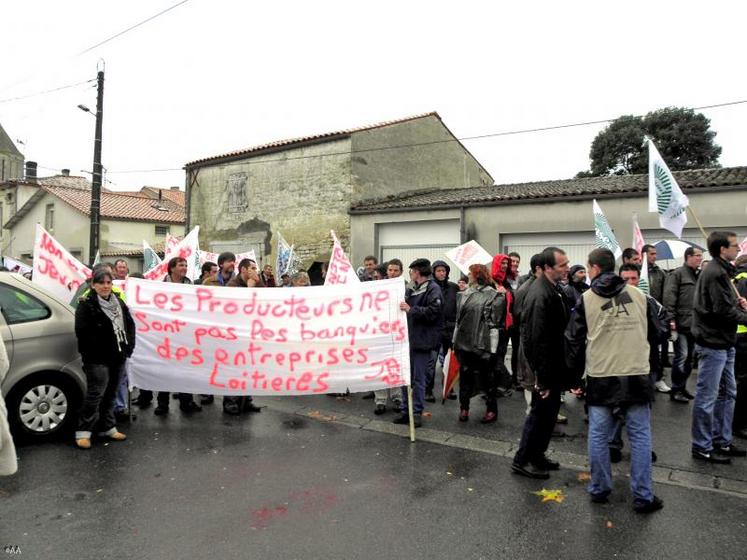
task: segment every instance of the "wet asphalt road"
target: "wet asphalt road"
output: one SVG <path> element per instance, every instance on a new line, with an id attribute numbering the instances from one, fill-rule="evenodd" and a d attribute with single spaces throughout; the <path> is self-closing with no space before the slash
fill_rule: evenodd
<path id="1" fill-rule="evenodd" d="M 509 460 L 484 453 L 406 439 L 281 412 L 274 408 L 280 399 L 256 399 L 270 406 L 261 413 L 238 418 L 222 416 L 218 403 L 188 418 L 174 405 L 168 418 L 154 417 L 151 410 L 141 412 L 132 426 L 123 426 L 131 437 L 123 443 L 95 443 L 91 452 L 77 450 L 67 441 L 19 448 L 20 473 L 0 481 L 0 545 L 19 546 L 25 558 L 342 558 L 596 558 L 745 558 L 747 547 L 747 498 L 658 484 L 655 492 L 665 500 L 665 509 L 645 517 L 632 513 L 626 480 L 618 480 L 610 505 L 591 505 L 577 472 L 563 469 L 545 483 L 520 478 L 509 473 Z M 498 438 L 517 438 L 523 405 L 518 395 L 500 401 L 502 421 L 497 426 L 455 423 L 457 404 L 432 405 L 431 425 Z M 369 416 L 374 403 L 354 398 L 306 397 L 281 401 Z M 553 441 L 553 446 L 584 449 L 583 423 L 570 404 L 569 438 Z M 657 429 L 678 425 L 677 441 L 686 407 L 670 409 L 657 402 Z M 691 464 L 676 442 L 656 448 L 669 461 L 707 470 L 715 467 Z M 544 503 L 533 492 L 543 488 L 563 490 L 565 501 Z M 745 477 L 745 460 L 728 474 Z M 482 404 L 475 398 L 475 415 Z"/>

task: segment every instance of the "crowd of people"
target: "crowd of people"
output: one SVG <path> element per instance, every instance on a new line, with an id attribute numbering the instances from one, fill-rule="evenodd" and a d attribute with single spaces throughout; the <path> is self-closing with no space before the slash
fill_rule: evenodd
<path id="1" fill-rule="evenodd" d="M 426 403 L 433 402 L 437 368 L 450 352 L 459 365 L 458 394 L 447 394 L 459 402 L 458 422 L 469 422 L 472 400 L 481 393 L 486 409 L 479 421 L 487 425 L 498 421 L 498 397 L 521 389 L 528 405 L 520 442 L 511 467 L 516 474 L 542 480 L 561 466 L 546 455 L 555 426 L 566 419 L 559 412 L 564 392 L 585 399 L 591 481 L 589 487 L 592 502 L 605 503 L 612 489 L 611 463 L 620 461 L 624 428 L 631 447 L 631 488 L 636 512 L 649 513 L 664 505 L 653 493 L 651 411 L 655 391 L 668 394 L 673 403 L 692 404 L 692 456 L 697 460 L 726 465 L 747 452 L 733 443 L 733 437 L 747 438 L 747 256 L 738 257 L 737 237 L 731 232 L 712 232 L 707 241 L 711 260 L 705 265 L 701 248 L 688 247 L 681 267 L 667 273 L 656 264 L 656 248 L 648 244 L 641 253 L 626 248 L 618 269 L 614 254 L 605 248 L 590 252 L 587 263 L 571 265 L 563 248 L 549 247 L 530 258 L 529 274 L 519 276 L 520 254 L 496 255 L 490 264 L 472 264 L 468 275 L 450 280 L 451 268 L 446 262 L 416 258 L 408 267 L 409 279 L 399 258 L 380 264 L 374 256 L 367 257 L 358 272 L 361 281 L 402 277 L 406 296 L 399 306 L 408 318 L 413 418 L 416 428 L 422 425 Z M 77 447 L 90 449 L 92 432 L 115 441 L 126 437 L 115 425 L 127 411 L 126 363 L 135 345 L 135 328 L 123 295 L 113 283 L 128 276 L 126 261 L 95 266 L 91 281 L 76 294 L 76 333 L 88 383 L 76 434 Z M 196 284 L 241 288 L 309 286 L 309 275 L 301 271 L 276 281 L 270 265 L 259 270 L 257 262 L 225 252 L 213 263 L 205 263 Z M 398 413 L 393 423 L 408 424 L 410 415 L 406 388 L 379 390 L 361 397 L 374 400 L 374 415 L 384 414 L 390 406 Z M 223 398 L 223 413 L 234 415 L 261 410 L 249 396 Z M 188 415 L 215 401 L 213 395 L 176 394 L 180 410 Z M 189 283 L 185 259 L 170 260 L 164 282 Z M 155 414 L 168 415 L 170 394 L 159 392 Z M 153 393 L 141 389 L 133 404 L 144 410 L 151 404 Z M 663 379 L 671 341 L 674 349 L 671 367 L 671 387 Z M 638 289 L 642 268 L 647 266 L 649 294 Z M 688 389 L 688 380 L 696 364 L 698 375 L 693 394 Z"/>

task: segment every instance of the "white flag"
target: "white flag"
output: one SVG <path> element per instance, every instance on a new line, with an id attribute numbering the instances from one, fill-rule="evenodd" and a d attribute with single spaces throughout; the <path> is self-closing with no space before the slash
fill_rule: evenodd
<path id="1" fill-rule="evenodd" d="M 153 268 L 161 263 L 161 259 L 160 258 L 153 248 L 149 245 L 147 241 L 143 240 L 143 271 L 146 272 L 150 271 Z"/>
<path id="2" fill-rule="evenodd" d="M 34 249 L 33 270 L 33 281 L 64 302 L 68 304 L 78 289 L 91 275 L 91 270 L 73 256 L 53 237 L 39 224 L 37 224 Z"/>
<path id="3" fill-rule="evenodd" d="M 276 263 L 275 272 L 278 279 L 284 274 L 290 274 L 289 270 L 291 267 L 293 255 L 293 247 L 286 242 L 282 235 L 278 231 L 277 235 L 278 239 L 277 244 Z"/>
<path id="4" fill-rule="evenodd" d="M 647 138 L 649 150 L 649 212 L 658 212 L 660 225 L 671 232 L 681 239 L 682 231 L 687 222 L 687 208 L 689 204 L 689 200 L 682 192 L 677 182 L 652 141 Z"/>
<path id="5" fill-rule="evenodd" d="M 650 288 L 648 268 L 648 261 L 646 256 L 643 256 L 642 260 L 640 277 L 639 281 L 638 288 L 646 294 L 650 296 Z"/>
<path id="6" fill-rule="evenodd" d="M 461 272 L 468 276 L 469 272 L 469 267 L 473 264 L 483 264 L 488 265 L 492 262 L 493 258 L 490 254 L 475 241 L 472 240 L 446 252 L 446 257 L 457 265 Z"/>
<path id="7" fill-rule="evenodd" d="M 638 223 L 637 214 L 633 213 L 633 245 L 639 255 L 643 258 L 643 247 L 645 243 L 641 230 Z"/>
<path id="8" fill-rule="evenodd" d="M 326 286 L 336 284 L 358 283 L 360 281 L 348 257 L 345 253 L 334 231 L 330 231 L 333 239 L 333 251 L 329 263 L 324 284 Z"/>
<path id="9" fill-rule="evenodd" d="M 163 261 L 149 271 L 144 274 L 145 279 L 162 281 L 168 272 L 168 264 L 171 259 L 175 257 L 180 257 L 185 259 L 188 265 L 186 278 L 195 278 L 196 262 L 195 256 L 198 250 L 198 244 L 199 226 L 195 226 L 195 228 L 182 240 L 175 244 L 171 243 L 171 247 L 167 249 Z"/>
<path id="10" fill-rule="evenodd" d="M 621 257 L 622 251 L 610 226 L 607 219 L 595 198 L 593 201 L 593 214 L 596 242 L 596 246 L 600 248 L 606 248 L 613 252 L 616 259 Z"/>

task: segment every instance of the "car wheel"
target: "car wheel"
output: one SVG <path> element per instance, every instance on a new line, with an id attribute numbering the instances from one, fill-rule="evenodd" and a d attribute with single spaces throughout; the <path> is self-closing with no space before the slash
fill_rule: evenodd
<path id="1" fill-rule="evenodd" d="M 11 389 L 6 400 L 8 411 L 8 419 L 14 436 L 23 440 L 40 440 L 50 438 L 66 432 L 73 426 L 78 407 L 81 400 L 81 391 L 73 380 L 60 373 L 41 373 L 25 377 Z"/>

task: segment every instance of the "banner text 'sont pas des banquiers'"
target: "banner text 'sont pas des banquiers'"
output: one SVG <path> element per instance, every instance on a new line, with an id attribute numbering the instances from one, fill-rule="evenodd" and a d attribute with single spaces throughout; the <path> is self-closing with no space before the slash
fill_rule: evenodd
<path id="1" fill-rule="evenodd" d="M 350 391 L 355 392 L 407 385 L 410 381 L 409 348 L 406 314 L 398 308 L 404 297 L 404 283 L 399 279 L 334 286 L 270 289 L 207 287 L 129 279 L 126 290 L 127 301 L 136 324 L 137 342 L 130 366 L 131 384 L 145 389 L 206 394 L 241 395 L 300 395 Z"/>

